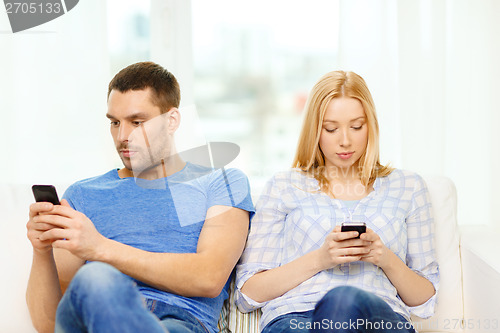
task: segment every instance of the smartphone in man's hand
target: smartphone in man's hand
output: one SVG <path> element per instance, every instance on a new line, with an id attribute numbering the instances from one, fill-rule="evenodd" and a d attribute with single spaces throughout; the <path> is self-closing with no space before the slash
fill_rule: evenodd
<path id="1" fill-rule="evenodd" d="M 33 184 L 32 189 L 35 199 L 36 202 L 50 202 L 55 205 L 60 205 L 60 202 L 55 187 L 52 185 L 34 185 Z"/>

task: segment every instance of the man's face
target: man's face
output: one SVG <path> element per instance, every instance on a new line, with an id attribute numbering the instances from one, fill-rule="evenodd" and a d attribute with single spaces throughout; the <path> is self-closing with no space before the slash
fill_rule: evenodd
<path id="1" fill-rule="evenodd" d="M 115 90 L 111 91 L 108 101 L 108 111 L 107 116 L 110 120 L 110 130 L 117 150 L 125 168 L 132 172 L 134 176 L 144 178 L 149 178 L 148 173 L 154 173 L 153 178 L 157 178 L 155 175 L 161 176 L 162 163 L 170 155 L 171 136 L 169 132 L 169 112 L 161 114 L 160 108 L 151 102 L 150 89 L 143 90 L 131 90 L 123 93 Z"/>

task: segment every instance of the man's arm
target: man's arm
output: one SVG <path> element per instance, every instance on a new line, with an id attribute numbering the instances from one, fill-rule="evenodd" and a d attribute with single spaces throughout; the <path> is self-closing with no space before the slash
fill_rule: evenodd
<path id="1" fill-rule="evenodd" d="M 63 293 L 72 277 L 83 263 L 83 261 L 64 250 L 57 250 L 53 251 L 50 241 L 41 241 L 39 238 L 44 232 L 53 228 L 54 226 L 43 223 L 37 223 L 35 218 L 39 213 L 43 213 L 51 210 L 53 206 L 48 203 L 37 203 L 30 206 L 30 218 L 27 224 L 27 229 L 28 237 L 32 244 L 33 248 L 33 259 L 32 266 L 27 288 L 26 298 L 32 321 L 38 332 L 54 332 L 56 310 Z"/>
<path id="2" fill-rule="evenodd" d="M 239 258 L 243 250 L 247 236 L 249 221 L 249 212 L 240 209 L 223 206 L 212 206 L 207 212 L 207 217 L 201 232 L 196 253 L 154 253 L 141 250 L 106 238 L 98 233 L 89 219 L 83 214 L 74 210 L 63 200 L 63 206 L 56 206 L 50 215 L 43 215 L 44 222 L 53 224 L 59 227 L 47 231 L 40 237 L 44 240 L 52 240 L 54 248 L 65 249 L 82 259 L 87 260 L 104 262 L 112 265 L 124 273 L 156 288 L 188 297 L 215 297 L 219 295 Z"/>
<path id="3" fill-rule="evenodd" d="M 54 332 L 55 318 L 57 306 L 62 296 L 62 294 L 57 274 L 57 270 L 51 249 L 45 253 L 41 253 L 34 249 L 33 254 L 33 261 L 26 294 L 26 299 L 31 318 L 34 326 L 38 332 Z"/>
<path id="4" fill-rule="evenodd" d="M 217 297 L 227 281 L 243 250 L 247 235 L 249 219 L 248 212 L 237 208 L 230 208 L 223 206 L 213 206 L 208 210 L 207 215 L 211 216 L 205 222 L 200 235 L 196 253 L 152 253 L 144 251 L 113 241 L 108 241 L 98 255 L 98 260 L 111 264 L 124 273 L 157 288 L 188 297 Z"/>

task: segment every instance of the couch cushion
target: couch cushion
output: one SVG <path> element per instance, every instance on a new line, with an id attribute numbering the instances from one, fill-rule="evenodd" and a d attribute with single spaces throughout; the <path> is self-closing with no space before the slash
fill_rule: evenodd
<path id="1" fill-rule="evenodd" d="M 462 274 L 460 252 L 459 246 L 460 242 L 460 238 L 457 223 L 457 199 L 455 186 L 451 180 L 445 177 L 439 176 L 425 176 L 424 179 L 427 184 L 432 202 L 435 221 L 435 241 L 436 253 L 440 271 L 440 280 L 438 298 L 435 314 L 432 318 L 425 320 L 414 317 L 415 326 L 419 332 L 462 332 L 459 327 L 452 327 L 451 323 L 455 320 L 463 320 L 463 309 Z"/>
<path id="2" fill-rule="evenodd" d="M 256 333 L 260 332 L 259 326 L 261 314 L 261 310 L 260 309 L 247 313 L 243 313 L 238 310 L 235 301 L 235 280 L 233 279 L 230 284 L 229 297 L 224 306 L 228 306 L 228 328 L 230 332 L 237 333 Z"/>

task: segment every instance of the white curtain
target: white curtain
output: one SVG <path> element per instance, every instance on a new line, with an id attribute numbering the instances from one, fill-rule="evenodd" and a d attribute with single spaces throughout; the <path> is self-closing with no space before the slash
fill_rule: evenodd
<path id="1" fill-rule="evenodd" d="M 181 124 L 175 135 L 176 145 L 178 153 L 207 144 L 207 142 L 195 103 L 193 91 L 193 70 L 194 72 L 192 37 L 192 13 L 190 0 L 152 0 L 150 9 L 151 15 L 151 60 L 163 65 L 168 70 L 174 74 L 181 88 L 181 102 L 180 106 Z"/>
<path id="2" fill-rule="evenodd" d="M 500 167 L 500 153 L 499 108 L 496 95 L 500 92 L 498 78 L 500 74 L 500 41 L 498 37 L 500 30 L 500 2 L 493 0 L 416 0 L 342 0 L 340 8 L 340 67 L 355 71 L 364 76 L 374 96 L 381 125 L 381 146 L 383 162 L 425 174 L 439 174 L 449 176 L 457 186 L 459 201 L 459 224 L 491 224 L 500 229 L 500 212 L 495 206 L 500 200 L 498 192 L 500 178 L 496 172 Z"/>
<path id="3" fill-rule="evenodd" d="M 111 168 L 114 156 L 112 142 L 107 132 L 106 107 L 107 84 L 110 79 L 106 31 L 106 3 L 99 0 L 79 1 L 77 6 L 66 14 L 44 25 L 16 34 L 10 33 L 7 15 L 0 15 L 0 99 L 0 110 L 2 126 L 0 138 L 3 147 L 0 156 L 0 182 L 21 183 L 69 183 L 81 178 L 93 176 Z"/>

